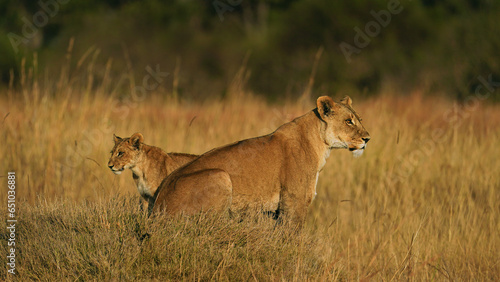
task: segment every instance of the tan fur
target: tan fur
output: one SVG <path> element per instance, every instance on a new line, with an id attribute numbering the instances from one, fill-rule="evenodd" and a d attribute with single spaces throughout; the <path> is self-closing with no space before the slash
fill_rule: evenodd
<path id="1" fill-rule="evenodd" d="M 114 136 L 115 145 L 111 151 L 111 156 L 108 163 L 108 167 L 116 174 L 121 174 L 122 170 L 129 169 L 132 171 L 134 180 L 140 195 L 148 202 L 149 208 L 152 208 L 154 203 L 154 195 L 158 187 L 161 183 L 168 175 L 181 166 L 193 160 L 199 156 L 195 155 L 178 153 L 167 153 L 157 147 L 144 144 L 144 139 L 141 133 L 135 133 L 129 138 L 121 138 L 115 135 Z"/>
<path id="2" fill-rule="evenodd" d="M 287 216 L 300 226 L 304 222 L 308 208 L 314 198 L 318 173 L 321 171 L 332 149 L 343 148 L 354 151 L 363 150 L 370 137 L 362 125 L 360 117 L 351 107 L 352 101 L 348 96 L 336 104 L 329 96 L 323 96 L 317 99 L 317 108 L 294 120 L 281 126 L 274 132 L 265 136 L 245 140 L 211 150 L 185 166 L 174 172 L 165 179 L 158 189 L 153 212 L 164 211 L 171 214 L 182 213 L 194 213 L 201 210 L 222 210 L 229 205 L 232 212 L 248 208 L 260 209 Z M 216 177 L 206 177 L 216 169 Z M 199 199 L 195 203 L 194 198 Z"/>

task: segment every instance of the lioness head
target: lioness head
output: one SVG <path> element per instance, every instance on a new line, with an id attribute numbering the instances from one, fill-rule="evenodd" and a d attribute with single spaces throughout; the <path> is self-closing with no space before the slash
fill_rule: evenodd
<path id="1" fill-rule="evenodd" d="M 336 148 L 346 148 L 353 152 L 354 156 L 360 156 L 365 148 L 367 143 L 370 139 L 370 135 L 362 125 L 360 116 L 357 114 L 351 106 L 352 102 L 351 98 L 347 96 L 342 99 L 339 103 L 335 103 L 329 96 L 322 96 L 317 99 L 317 113 L 324 124 L 321 131 L 323 140 L 331 149 Z"/>
<path id="2" fill-rule="evenodd" d="M 113 134 L 115 144 L 111 152 L 111 156 L 108 162 L 108 167 L 116 174 L 121 174 L 122 170 L 128 169 L 134 167 L 140 154 L 142 145 L 144 140 L 142 133 L 135 133 L 129 138 L 121 138 Z"/>

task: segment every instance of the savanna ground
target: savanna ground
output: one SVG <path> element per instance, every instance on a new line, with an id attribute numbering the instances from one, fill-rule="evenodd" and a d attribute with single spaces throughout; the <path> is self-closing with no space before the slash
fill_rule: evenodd
<path id="1" fill-rule="evenodd" d="M 53 87 L 42 86 L 28 76 L 18 89 L 6 90 L 0 99 L 2 158 L 0 200 L 7 202 L 7 171 L 16 171 L 16 275 L 8 275 L 6 266 L 0 267 L 0 277 L 16 280 L 254 280 L 382 280 L 386 281 L 457 280 L 500 280 L 500 160 L 500 106 L 490 104 L 488 95 L 472 96 L 465 104 L 415 93 L 403 96 L 385 94 L 369 99 L 354 99 L 354 107 L 361 115 L 372 138 L 364 155 L 356 160 L 347 150 L 334 150 L 319 177 L 316 197 L 310 209 L 305 227 L 300 233 L 283 226 L 275 226 L 273 220 L 261 215 L 229 216 L 204 215 L 172 218 L 161 216 L 149 219 L 139 207 L 139 197 L 129 171 L 119 176 L 113 175 L 107 167 L 113 132 L 122 137 L 138 132 L 144 133 L 146 143 L 171 151 L 200 154 L 212 148 L 242 139 L 270 133 L 280 125 L 314 108 L 314 97 L 271 105 L 243 91 L 236 81 L 225 99 L 200 102 L 178 101 L 173 92 L 150 91 L 140 95 L 120 95 L 103 85 L 96 89 L 92 81 L 77 87 L 62 76 Z M 8 232 L 2 219 L 2 262 L 6 257 Z M 340 99 L 345 93 L 331 93 L 335 100 Z M 5 207 L 2 214 L 7 218 Z"/>

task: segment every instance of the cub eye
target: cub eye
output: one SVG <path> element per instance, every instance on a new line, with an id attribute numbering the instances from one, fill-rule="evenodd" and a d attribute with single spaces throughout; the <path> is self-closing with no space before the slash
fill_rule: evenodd
<path id="1" fill-rule="evenodd" d="M 354 125 L 353 121 L 351 120 L 353 119 L 346 119 L 346 121 L 345 121 L 347 125 Z"/>
<path id="2" fill-rule="evenodd" d="M 120 151 L 121 152 L 118 152 L 117 156 L 120 157 L 122 156 L 124 152 Z"/>

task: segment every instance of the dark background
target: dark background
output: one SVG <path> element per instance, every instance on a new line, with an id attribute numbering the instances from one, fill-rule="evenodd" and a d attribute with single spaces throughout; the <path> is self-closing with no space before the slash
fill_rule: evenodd
<path id="1" fill-rule="evenodd" d="M 343 42 L 355 47 L 356 27 L 364 31 L 366 25 L 375 19 L 372 14 L 388 9 L 389 1 L 274 0 L 270 1 L 227 0 L 205 1 L 173 0 L 169 1 L 151 0 L 66 0 L 60 3 L 55 0 L 27 1 L 0 1 L 0 61 L 1 89 L 6 89 L 14 73 L 13 87 L 18 87 L 23 58 L 27 66 L 35 64 L 38 75 L 44 74 L 41 83 L 47 83 L 69 60 L 71 73 L 77 76 L 83 65 L 91 66 L 95 76 L 93 82 L 98 86 L 108 64 L 110 78 L 117 79 L 125 72 L 133 72 L 139 79 L 144 76 L 146 66 L 158 67 L 164 72 L 174 73 L 177 67 L 177 76 L 168 75 L 166 85 L 172 85 L 174 77 L 178 78 L 178 92 L 181 97 L 224 97 L 230 83 L 241 68 L 246 70 L 246 89 L 271 101 L 300 96 L 306 89 L 318 54 L 313 93 L 318 95 L 343 93 L 354 96 L 372 96 L 386 93 L 404 95 L 417 91 L 427 95 L 440 95 L 463 100 L 480 85 L 479 76 L 500 82 L 500 1 L 487 0 L 399 1 L 402 12 L 392 15 L 388 24 L 380 29 L 364 48 L 359 48 L 359 54 L 352 54 L 350 64 L 339 46 Z M 13 48 L 12 39 L 25 38 L 17 47 Z M 36 32 L 28 32 L 26 21 L 36 27 Z M 68 60 L 67 51 L 71 37 L 74 43 Z M 37 12 L 40 25 L 35 25 Z M 44 23 L 43 12 L 48 20 Z"/>

